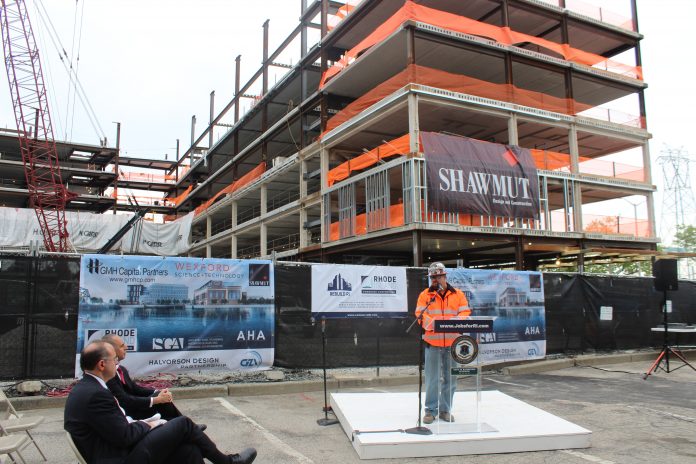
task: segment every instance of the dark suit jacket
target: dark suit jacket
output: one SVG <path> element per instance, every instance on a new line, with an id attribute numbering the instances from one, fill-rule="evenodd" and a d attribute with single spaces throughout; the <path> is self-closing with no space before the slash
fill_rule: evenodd
<path id="1" fill-rule="evenodd" d="M 159 412 L 164 420 L 170 420 L 181 415 L 180 411 L 177 409 L 173 403 L 164 403 L 150 406 L 152 396 L 159 392 L 153 389 L 141 386 L 134 382 L 130 376 L 128 371 L 124 366 L 120 366 L 124 376 L 125 383 L 120 380 L 118 374 L 107 383 L 107 386 L 118 400 L 121 407 L 125 410 L 128 415 L 134 419 L 145 419 L 150 417 Z"/>
<path id="2" fill-rule="evenodd" d="M 154 395 L 156 390 L 144 387 L 139 385 L 132 380 L 127 369 L 121 365 L 120 368 L 123 372 L 125 384 L 121 381 L 117 373 L 107 384 L 108 387 L 118 400 L 120 405 L 131 417 L 136 418 L 136 415 L 146 414 L 151 407 L 151 401 L 150 397 Z"/>
<path id="3" fill-rule="evenodd" d="M 129 453 L 130 449 L 144 437 L 151 428 L 143 422 L 136 422 L 129 424 L 126 418 L 121 411 L 112 393 L 107 389 L 103 388 L 95 378 L 86 374 L 73 388 L 68 397 L 64 412 L 64 429 L 70 433 L 77 447 L 86 460 L 91 464 L 121 463 Z"/>

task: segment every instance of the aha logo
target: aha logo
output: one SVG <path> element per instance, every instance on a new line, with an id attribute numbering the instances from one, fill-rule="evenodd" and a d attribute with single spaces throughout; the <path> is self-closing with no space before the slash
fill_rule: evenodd
<path id="1" fill-rule="evenodd" d="M 152 338 L 152 350 L 179 350 L 184 349 L 184 338 L 183 337 L 179 338 Z"/>
<path id="2" fill-rule="evenodd" d="M 249 351 L 246 358 L 243 358 L 240 362 L 240 366 L 246 368 L 250 368 L 257 367 L 261 366 L 262 361 L 262 357 L 258 352 L 254 351 Z"/>

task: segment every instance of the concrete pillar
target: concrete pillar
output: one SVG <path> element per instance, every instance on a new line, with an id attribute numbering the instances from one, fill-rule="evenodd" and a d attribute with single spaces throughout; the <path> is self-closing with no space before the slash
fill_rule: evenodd
<path id="1" fill-rule="evenodd" d="M 648 140 L 645 140 L 642 146 L 643 163 L 644 175 L 644 181 L 647 183 L 652 184 L 651 158 L 649 144 Z"/>
<path id="2" fill-rule="evenodd" d="M 231 229 L 235 229 L 238 224 L 237 222 L 238 220 L 238 203 L 236 200 L 232 202 L 231 207 L 231 225 L 232 223 Z"/>
<path id="3" fill-rule="evenodd" d="M 517 114 L 511 113 L 508 119 L 508 145 L 519 145 L 518 123 Z"/>
<path id="4" fill-rule="evenodd" d="M 207 216 L 206 219 L 206 239 L 210 239 L 212 234 L 212 218 L 209 216 Z"/>
<path id="5" fill-rule="evenodd" d="M 579 174 L 579 147 L 577 137 L 577 128 L 575 124 L 571 124 L 569 130 L 569 146 L 571 165 L 571 173 L 575 174 Z"/>
<path id="6" fill-rule="evenodd" d="M 260 214 L 263 219 L 267 212 L 267 184 L 262 184 L 261 188 L 260 189 Z"/>
<path id="7" fill-rule="evenodd" d="M 210 245 L 206 245 L 206 258 L 212 258 L 212 247 Z"/>
<path id="8" fill-rule="evenodd" d="M 418 99 L 417 95 L 410 93 L 408 96 L 408 108 L 409 126 L 410 146 L 409 148 L 411 153 L 417 153 L 420 151 L 419 140 L 419 128 L 418 105 Z"/>
<path id="9" fill-rule="evenodd" d="M 238 245 L 237 235 L 233 233 L 230 239 L 230 255 L 231 259 L 237 259 Z"/>
<path id="10" fill-rule="evenodd" d="M 266 256 L 267 256 L 268 252 L 267 251 L 267 227 L 265 223 L 261 223 L 260 230 L 260 255 L 262 258 Z"/>

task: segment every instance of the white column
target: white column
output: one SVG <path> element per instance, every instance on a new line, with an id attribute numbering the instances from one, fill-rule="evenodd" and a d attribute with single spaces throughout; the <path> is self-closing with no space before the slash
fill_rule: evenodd
<path id="1" fill-rule="evenodd" d="M 260 256 L 264 258 L 267 254 L 267 227 L 265 223 L 261 223 L 260 230 Z"/>
<path id="2" fill-rule="evenodd" d="M 508 145 L 519 145 L 518 124 L 517 113 L 511 113 L 508 119 Z"/>
<path id="3" fill-rule="evenodd" d="M 571 165 L 571 173 L 575 174 L 579 174 L 579 147 L 577 137 L 577 128 L 575 124 L 571 124 L 569 128 L 569 146 Z"/>
<path id="4" fill-rule="evenodd" d="M 408 98 L 408 109 L 409 127 L 410 145 L 409 149 L 411 153 L 417 153 L 420 151 L 419 138 L 419 127 L 418 104 L 418 96 L 412 93 L 409 93 Z"/>

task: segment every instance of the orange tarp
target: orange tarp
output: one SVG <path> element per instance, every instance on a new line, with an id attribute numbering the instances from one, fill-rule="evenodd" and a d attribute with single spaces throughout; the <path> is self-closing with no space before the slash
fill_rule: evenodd
<path id="1" fill-rule="evenodd" d="M 212 205 L 219 197 L 228 193 L 231 193 L 243 187 L 259 177 L 266 171 L 266 163 L 262 161 L 259 165 L 220 191 L 207 201 L 199 206 L 195 210 L 195 214 L 198 215 Z"/>
<path id="2" fill-rule="evenodd" d="M 349 177 L 352 172 L 364 169 L 376 164 L 381 160 L 398 155 L 407 155 L 410 151 L 410 137 L 407 135 L 394 139 L 363 154 L 349 160 L 330 170 L 328 174 L 328 186 L 332 186 L 336 182 L 340 181 Z"/>
<path id="3" fill-rule="evenodd" d="M 642 71 L 640 67 L 628 65 L 611 61 L 602 56 L 575 48 L 567 44 L 561 44 L 527 34 L 514 31 L 507 27 L 501 27 L 485 23 L 469 18 L 423 6 L 407 0 L 402 8 L 387 20 L 372 33 L 345 54 L 346 55 L 323 74 L 320 84 L 321 89 L 327 81 L 356 59 L 360 53 L 385 39 L 396 30 L 405 22 L 411 20 L 462 33 L 480 36 L 507 45 L 512 45 L 524 43 L 532 43 L 557 54 L 569 61 L 590 66 L 594 66 L 600 63 L 605 63 L 607 69 L 613 68 L 642 80 Z"/>
<path id="4" fill-rule="evenodd" d="M 462 75 L 447 72 L 417 65 L 409 65 L 405 70 L 398 73 L 357 99 L 333 116 L 327 123 L 325 133 L 332 130 L 382 99 L 410 83 L 418 84 L 482 97 L 571 115 L 588 109 L 592 106 L 577 102 L 572 99 L 559 98 L 539 92 L 519 88 L 510 84 L 497 84 Z"/>

